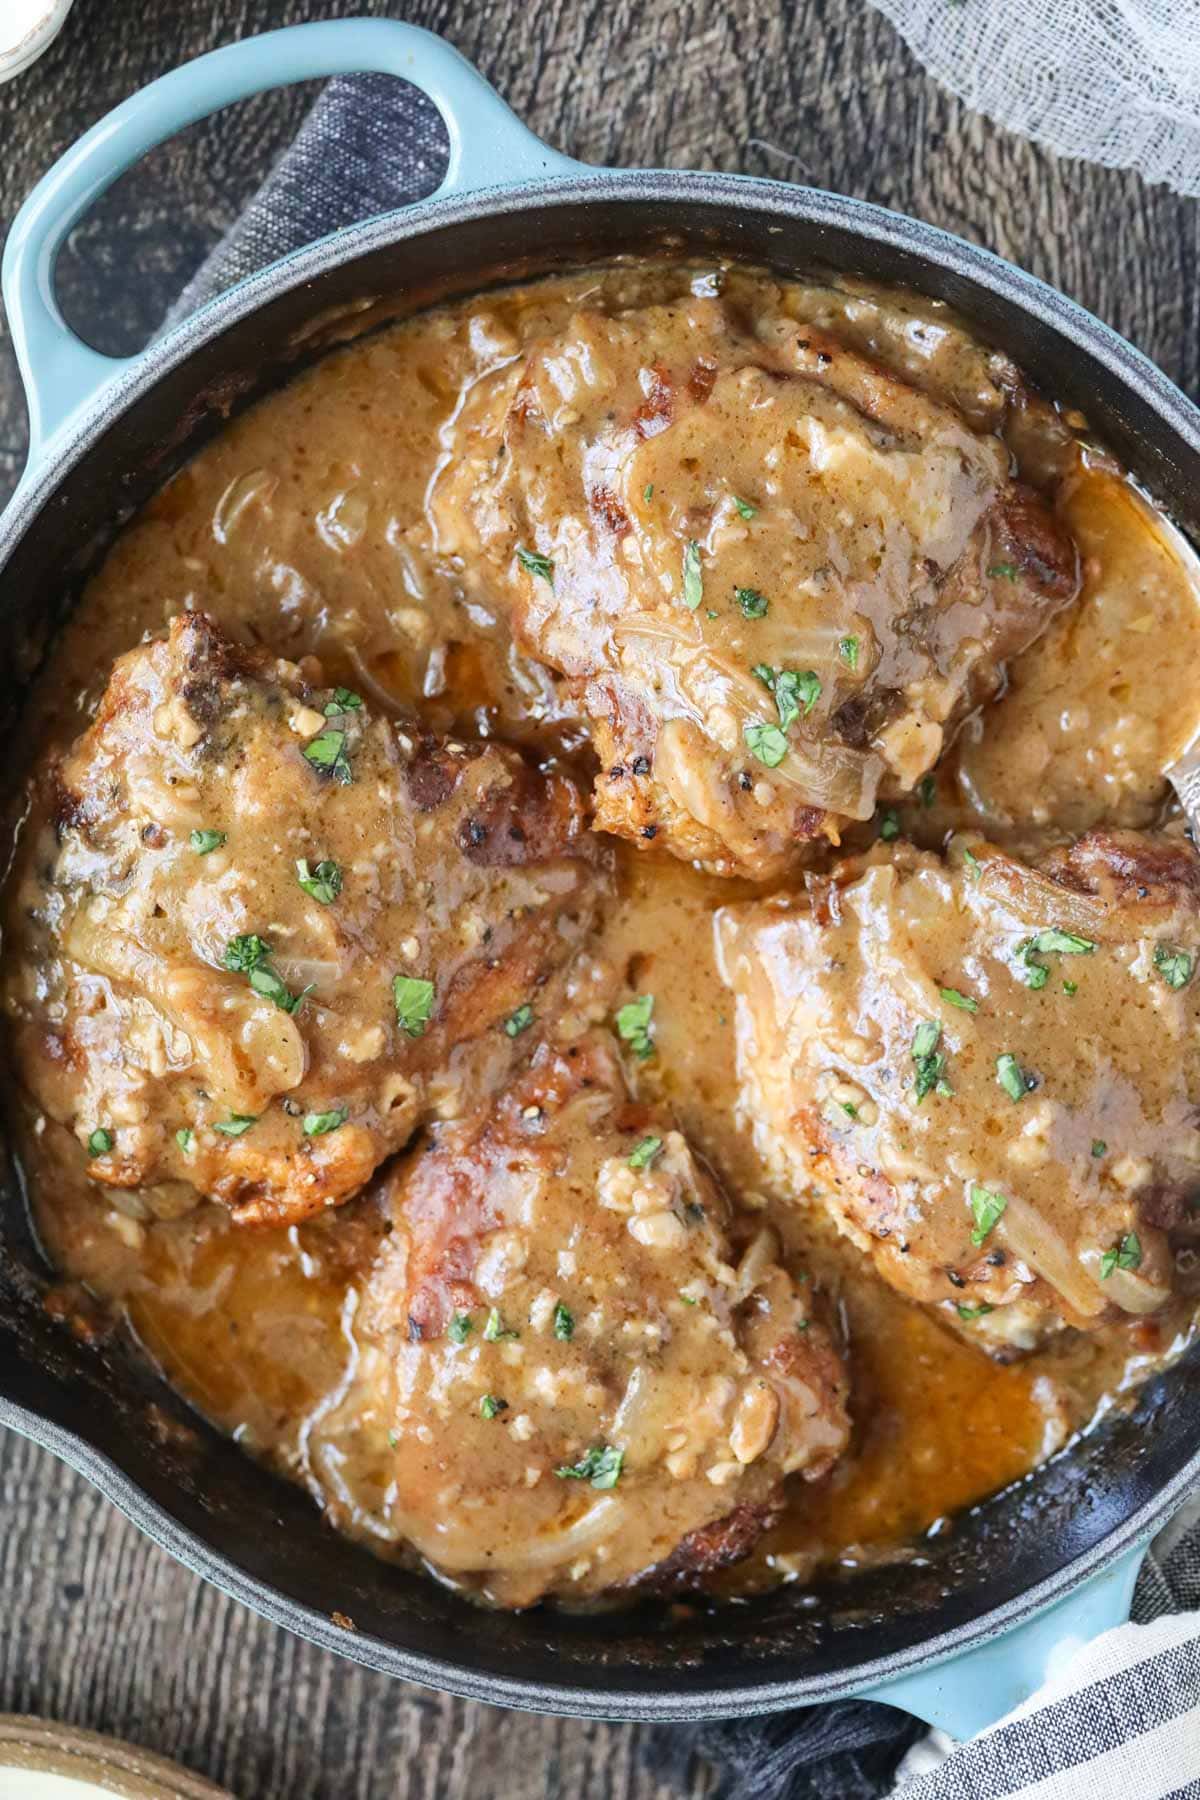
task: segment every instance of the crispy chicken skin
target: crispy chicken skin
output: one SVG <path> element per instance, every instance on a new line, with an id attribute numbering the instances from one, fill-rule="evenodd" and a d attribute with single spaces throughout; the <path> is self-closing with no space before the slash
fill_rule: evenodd
<path id="1" fill-rule="evenodd" d="M 118 661 L 92 726 L 36 774 L 9 909 L 5 1002 L 14 1027 L 17 1067 L 40 1105 L 88 1147 L 92 1179 L 122 1189 L 180 1182 L 227 1204 L 240 1220 L 279 1223 L 347 1200 L 426 1117 L 472 1107 L 502 1079 L 526 1047 L 503 1026 L 520 1007 L 553 1009 L 568 961 L 590 926 L 602 863 L 573 783 L 502 748 L 434 740 L 374 715 L 357 695 L 323 686 L 320 671 L 233 646 L 204 615 L 188 614 Z"/>
<path id="2" fill-rule="evenodd" d="M 768 315 L 755 326 L 718 298 L 702 295 L 615 315 L 586 309 L 478 382 L 444 434 L 445 455 L 431 497 L 440 554 L 458 563 L 463 583 L 508 606 L 525 649 L 560 673 L 588 719 L 601 767 L 596 786 L 598 827 L 643 844 L 655 840 L 719 873 L 772 878 L 871 815 L 878 799 L 913 789 L 966 715 L 999 689 L 1005 660 L 1025 648 L 1078 589 L 1076 550 L 1037 493 L 1013 481 L 1005 445 L 815 327 Z"/>
<path id="3" fill-rule="evenodd" d="M 386 1185 L 384 1203 L 391 1228 L 358 1310 L 358 1372 L 338 1411 L 345 1432 L 372 1431 L 379 1446 L 373 1491 L 352 1496 L 357 1513 L 411 1543 L 432 1567 L 499 1604 L 522 1607 L 550 1595 L 581 1599 L 640 1582 L 666 1589 L 693 1584 L 714 1569 L 745 1556 L 779 1511 L 784 1474 L 823 1475 L 848 1441 L 845 1375 L 807 1286 L 797 1287 L 780 1264 L 773 1234 L 746 1219 L 734 1220 L 714 1179 L 663 1111 L 631 1100 L 610 1040 L 595 1032 L 570 1044 L 543 1044 L 515 1083 L 475 1122 L 440 1126 L 430 1147 L 413 1152 Z M 323 1452 L 339 1465 L 338 1418 L 322 1424 Z M 327 1496 L 338 1485 L 317 1469 Z"/>
<path id="4" fill-rule="evenodd" d="M 971 836 L 953 840 L 946 859 L 901 845 L 883 846 L 809 884 L 807 895 L 722 909 L 717 924 L 722 975 L 736 995 L 738 1059 L 744 1106 L 782 1189 L 824 1205 L 891 1283 L 1000 1351 L 1028 1348 L 1062 1322 L 1083 1329 L 1157 1309 L 1171 1293 L 1170 1233 L 1185 1230 L 1200 1189 L 1200 980 L 1193 975 L 1200 936 L 1200 861 L 1185 840 L 1096 831 L 1029 868 Z"/>

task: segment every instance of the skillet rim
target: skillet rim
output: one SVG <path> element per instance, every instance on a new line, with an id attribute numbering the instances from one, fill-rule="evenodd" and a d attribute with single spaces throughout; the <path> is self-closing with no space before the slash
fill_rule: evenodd
<path id="1" fill-rule="evenodd" d="M 479 190 L 455 199 L 433 199 L 342 229 L 247 278 L 170 331 L 126 365 L 114 365 L 114 380 L 81 404 L 30 465 L 0 522 L 0 577 L 26 530 L 113 423 L 198 350 L 275 298 L 318 281 L 323 274 L 432 230 L 558 206 L 634 202 L 707 208 L 727 219 L 745 205 L 788 222 L 832 228 L 937 267 L 1009 304 L 1102 365 L 1120 388 L 1138 396 L 1192 455 L 1200 456 L 1200 411 L 1150 359 L 1078 303 L 988 251 L 929 224 L 860 200 L 781 182 L 722 173 L 600 170 L 591 173 Z M 662 1722 L 746 1716 L 852 1695 L 975 1650 L 1021 1625 L 1147 1540 L 1200 1481 L 1200 1425 L 1192 1453 L 1164 1486 L 1084 1552 L 1024 1592 L 967 1622 L 900 1650 L 828 1674 L 697 1689 L 683 1670 L 657 1692 L 540 1682 L 486 1672 L 333 1625 L 330 1618 L 250 1575 L 180 1523 L 104 1454 L 78 1435 L 0 1394 L 0 1422 L 50 1450 L 87 1479 L 129 1519 L 184 1566 L 273 1622 L 320 1646 L 388 1675 L 433 1685 L 464 1698 L 568 1716 Z"/>

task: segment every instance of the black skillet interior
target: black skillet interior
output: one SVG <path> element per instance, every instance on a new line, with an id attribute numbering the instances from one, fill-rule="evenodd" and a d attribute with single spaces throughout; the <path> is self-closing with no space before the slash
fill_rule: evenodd
<path id="1" fill-rule="evenodd" d="M 88 1470 L 154 1534 L 214 1578 L 296 1629 L 328 1638 L 321 1621 L 345 1613 L 358 1628 L 342 1647 L 375 1666 L 519 1705 L 668 1716 L 727 1712 L 812 1698 L 849 1685 L 847 1670 L 902 1654 L 999 1609 L 1019 1610 L 1024 1595 L 1097 1549 L 1178 1477 L 1200 1445 L 1199 1348 L 1139 1393 L 1135 1410 L 1115 1417 L 1020 1486 L 988 1502 L 893 1566 L 841 1571 L 814 1590 L 782 1589 L 756 1604 L 684 1611 L 659 1605 L 607 1618 L 571 1618 L 541 1610 L 518 1616 L 483 1614 L 432 1583 L 385 1567 L 326 1529 L 305 1496 L 260 1469 L 190 1413 L 131 1356 L 82 1347 L 44 1317 L 38 1297 L 44 1273 L 12 1178 L 0 1201 L 0 1397 L 34 1417 L 27 1423 Z M 236 410 L 276 386 L 340 334 L 329 318 L 369 295 L 401 294 L 396 313 L 516 277 L 631 251 L 720 253 L 801 273 L 829 267 L 912 286 L 953 303 L 1058 398 L 1077 406 L 1183 527 L 1200 536 L 1200 452 L 1169 427 L 1147 396 L 1154 377 L 1134 368 L 1139 393 L 1047 318 L 973 277 L 973 252 L 923 259 L 923 228 L 896 225 L 897 242 L 862 236 L 861 215 L 825 199 L 814 219 L 795 190 L 764 192 L 712 178 L 627 178 L 618 200 L 599 182 L 550 207 L 476 211 L 397 242 L 360 230 L 361 251 L 296 287 L 278 279 L 262 305 L 170 367 L 126 410 L 115 415 L 27 527 L 7 563 L 0 616 L 0 714 L 11 731 L 47 634 L 122 519 Z"/>

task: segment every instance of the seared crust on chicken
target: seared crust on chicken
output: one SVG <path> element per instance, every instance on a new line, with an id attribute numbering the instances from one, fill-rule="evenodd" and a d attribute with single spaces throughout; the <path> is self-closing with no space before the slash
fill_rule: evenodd
<path id="1" fill-rule="evenodd" d="M 579 792 L 564 775 L 539 772 L 513 750 L 434 740 L 373 715 L 355 693 L 323 686 L 321 674 L 230 643 L 206 617 L 189 614 L 118 662 L 92 726 L 37 776 L 10 910 L 6 994 L 22 1072 L 40 1104 L 89 1148 L 91 1178 L 123 1189 L 177 1181 L 226 1203 L 242 1221 L 287 1222 L 348 1199 L 425 1118 L 472 1108 L 505 1077 L 526 1046 L 504 1024 L 519 1009 L 554 1010 L 565 967 L 590 925 L 603 859 L 585 828 Z"/>
<path id="2" fill-rule="evenodd" d="M 965 715 L 997 691 L 1005 660 L 1027 646 L 1078 589 L 1076 550 L 1039 495 L 1012 480 L 1003 443 L 973 431 L 961 416 L 811 325 L 770 317 L 753 326 L 718 298 L 699 296 L 613 316 L 588 309 L 477 384 L 446 433 L 447 451 L 431 502 L 442 554 L 459 560 L 462 580 L 509 605 L 521 643 L 562 675 L 588 718 L 602 768 L 597 783 L 597 825 L 641 844 L 655 840 L 719 873 L 773 877 L 923 777 Z"/>
<path id="3" fill-rule="evenodd" d="M 365 1289 L 357 1323 L 361 1352 L 356 1379 L 339 1410 L 348 1431 L 367 1418 L 380 1441 L 376 1493 L 352 1497 L 389 1535 L 410 1541 L 433 1567 L 504 1605 L 525 1605 L 551 1594 L 581 1598 L 637 1583 L 679 1588 L 746 1554 L 777 1515 L 785 1473 L 823 1474 L 847 1443 L 846 1378 L 808 1287 L 797 1287 L 780 1264 L 773 1234 L 731 1217 L 717 1184 L 664 1112 L 630 1099 L 611 1041 L 599 1034 L 563 1046 L 546 1044 L 493 1108 L 474 1122 L 446 1126 L 401 1166 L 384 1193 L 391 1231 Z M 330 1454 L 337 1456 L 337 1419 L 321 1428 Z"/>
<path id="4" fill-rule="evenodd" d="M 1200 860 L 1185 840 L 1096 831 L 1030 869 L 975 838 L 954 840 L 947 860 L 897 844 L 843 865 L 799 898 L 724 908 L 718 923 L 723 976 L 736 995 L 739 1069 L 747 1114 L 783 1188 L 826 1207 L 893 1285 L 999 1349 L 1029 1348 L 1058 1323 L 1091 1329 L 1119 1315 L 1151 1313 L 1170 1295 L 1173 1262 L 1166 1232 L 1186 1229 L 1200 1191 L 1200 978 Z"/>

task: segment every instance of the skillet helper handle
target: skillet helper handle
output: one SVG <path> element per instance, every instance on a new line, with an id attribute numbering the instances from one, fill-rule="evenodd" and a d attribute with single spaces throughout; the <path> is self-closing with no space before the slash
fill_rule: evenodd
<path id="1" fill-rule="evenodd" d="M 1141 1544 L 1050 1608 L 971 1651 L 860 1692 L 857 1697 L 901 1707 L 960 1741 L 973 1737 L 1025 1702 L 1074 1655 L 1103 1633 L 1128 1622 L 1135 1582 L 1146 1550 Z"/>
<path id="2" fill-rule="evenodd" d="M 232 103 L 263 91 L 309 79 L 368 72 L 385 73 L 410 81 L 434 103 L 447 126 L 450 148 L 447 172 L 434 200 L 575 172 L 581 166 L 544 145 L 519 120 L 482 76 L 446 41 L 418 27 L 394 20 L 364 18 L 303 24 L 260 35 L 208 53 L 154 81 L 103 118 L 63 155 L 32 192 L 15 219 L 5 249 L 2 273 L 3 300 L 27 396 L 30 418 L 29 472 L 60 429 L 140 360 L 107 357 L 87 347 L 67 326 L 54 295 L 54 263 L 69 232 L 97 198 L 131 165 L 179 130 Z"/>

